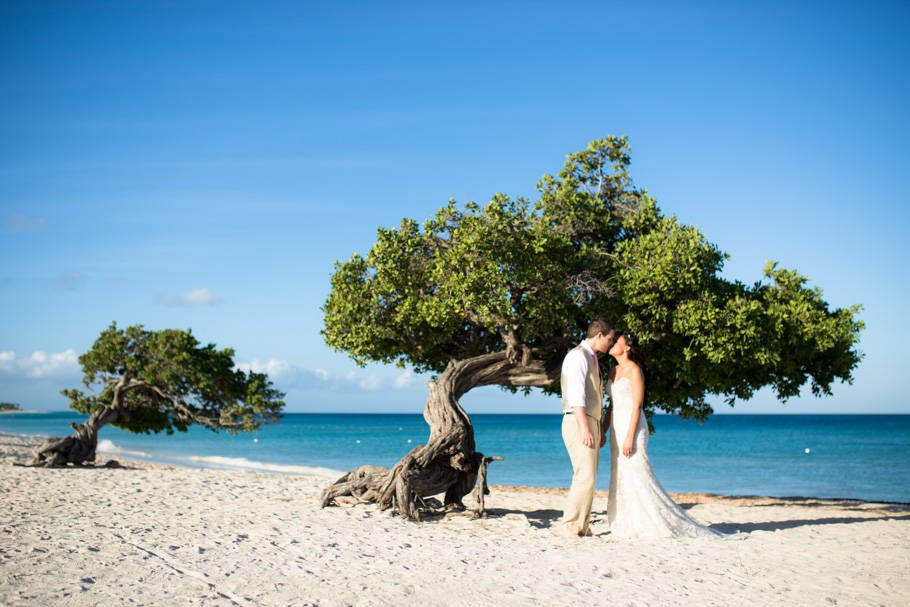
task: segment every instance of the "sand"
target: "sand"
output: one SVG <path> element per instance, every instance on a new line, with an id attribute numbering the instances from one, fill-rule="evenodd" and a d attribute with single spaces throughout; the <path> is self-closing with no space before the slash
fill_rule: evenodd
<path id="1" fill-rule="evenodd" d="M 739 540 L 687 540 L 611 541 L 605 525 L 606 496 L 600 492 L 594 503 L 596 536 L 575 542 L 553 535 L 566 491 L 494 486 L 488 500 L 489 518 L 474 520 L 462 515 L 439 516 L 415 525 L 368 505 L 347 503 L 320 510 L 317 495 L 332 478 L 168 467 L 131 463 L 142 469 L 41 469 L 18 467 L 35 441 L 0 435 L 0 605 L 107 606 L 118 605 L 293 606 L 316 605 L 910 605 L 910 507 L 850 501 L 673 494 L 698 521 L 743 534 Z"/>

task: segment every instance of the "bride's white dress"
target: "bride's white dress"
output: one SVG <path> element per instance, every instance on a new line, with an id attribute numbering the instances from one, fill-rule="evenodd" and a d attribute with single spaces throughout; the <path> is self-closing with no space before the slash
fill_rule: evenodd
<path id="1" fill-rule="evenodd" d="M 619 538 L 661 538 L 674 537 L 711 538 L 728 537 L 727 535 L 699 524 L 690 517 L 667 494 L 655 476 L 647 454 L 648 427 L 645 415 L 641 412 L 636 429 L 632 454 L 628 457 L 622 456 L 621 447 L 628 432 L 634 407 L 630 380 L 622 378 L 615 382 L 609 380 L 606 387 L 612 401 L 612 412 L 610 432 L 611 468 L 608 508 L 608 519 L 612 536 Z"/>

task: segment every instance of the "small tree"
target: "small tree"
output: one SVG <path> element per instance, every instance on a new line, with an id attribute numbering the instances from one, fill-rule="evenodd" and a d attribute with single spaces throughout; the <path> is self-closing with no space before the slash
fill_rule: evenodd
<path id="1" fill-rule="evenodd" d="M 84 373 L 83 383 L 89 390 L 100 389 L 98 395 L 87 395 L 76 389 L 60 391 L 71 400 L 70 408 L 91 416 L 83 424 L 70 423 L 75 432 L 71 437 L 50 439 L 36 449 L 29 465 L 54 467 L 70 463 L 78 465 L 95 460 L 98 430 L 108 424 L 134 433 L 185 432 L 194 423 L 215 431 L 223 429 L 230 433 L 255 430 L 263 423 L 277 422 L 284 406 L 283 393 L 275 390 L 265 374 L 239 371 L 234 366 L 232 349 L 217 350 L 213 343 L 202 347 L 189 330 L 146 331 L 140 324 L 120 331 L 114 323 L 102 333 L 89 351 L 78 358 Z"/>
<path id="2" fill-rule="evenodd" d="M 803 276 L 768 263 L 763 280 L 750 285 L 725 280 L 719 275 L 726 257 L 695 228 L 663 215 L 646 191 L 635 188 L 626 170 L 630 161 L 626 138 L 611 137 L 591 143 L 585 151 L 570 155 L 557 177 L 546 175 L 538 185 L 541 197 L 537 203 L 497 195 L 484 208 L 472 202 L 459 209 L 452 200 L 424 225 L 405 218 L 398 229 L 379 229 L 376 243 L 365 258 L 357 255 L 335 267 L 330 294 L 324 306 L 326 343 L 359 363 L 390 362 L 435 374 L 423 414 L 431 430 L 427 444 L 414 447 L 392 470 L 367 465 L 353 470 L 323 492 L 323 507 L 339 495 L 354 495 L 417 520 L 416 498 L 445 492 L 445 505 L 457 507 L 475 484 L 482 511 L 487 458 L 475 450 L 472 424 L 457 400 L 474 387 L 496 384 L 511 391 L 535 388 L 557 392 L 562 359 L 594 317 L 607 316 L 638 335 L 653 364 L 646 411 L 650 419 L 656 409 L 704 421 L 712 411 L 704 396 L 721 395 L 732 405 L 737 398 L 747 399 L 760 387 L 772 385 L 781 401 L 795 395 L 809 381 L 815 395 L 829 394 L 833 381 L 852 381 L 851 373 L 862 357 L 855 347 L 863 323 L 856 318 L 860 306 L 830 311 L 818 288 L 809 289 Z"/>

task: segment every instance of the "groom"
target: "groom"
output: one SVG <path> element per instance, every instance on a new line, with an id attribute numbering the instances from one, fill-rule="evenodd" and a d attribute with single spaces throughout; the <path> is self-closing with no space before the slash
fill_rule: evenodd
<path id="1" fill-rule="evenodd" d="M 576 539 L 590 534 L 589 525 L 598 466 L 599 450 L 603 445 L 601 439 L 601 424 L 603 393 L 602 380 L 597 355 L 608 352 L 614 342 L 614 329 L 610 322 L 601 317 L 590 323 L 585 340 L 567 354 L 562 364 L 561 383 L 563 417 L 562 426 L 562 436 L 571 460 L 574 473 L 563 516 L 558 532 L 561 537 Z"/>

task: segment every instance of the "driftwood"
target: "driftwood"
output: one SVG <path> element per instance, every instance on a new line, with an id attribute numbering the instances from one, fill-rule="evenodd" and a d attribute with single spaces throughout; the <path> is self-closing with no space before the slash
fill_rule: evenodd
<path id="1" fill-rule="evenodd" d="M 321 493 L 321 507 L 330 506 L 337 497 L 350 496 L 362 502 L 376 502 L 382 510 L 390 509 L 413 521 L 421 520 L 417 502 L 434 495 L 444 494 L 443 506 L 447 509 L 466 509 L 461 500 L 473 490 L 478 507 L 474 512 L 475 517 L 485 516 L 484 496 L 489 494 L 486 479 L 487 465 L 501 457 L 488 457 L 475 450 L 473 425 L 457 400 L 472 388 L 487 385 L 550 387 L 558 382 L 562 356 L 557 356 L 548 360 L 531 360 L 530 351 L 506 350 L 451 363 L 435 381 L 428 382 L 429 394 L 423 416 L 431 428 L 428 444 L 417 446 L 404 456 L 392 469 L 367 465 L 352 469 Z"/>

